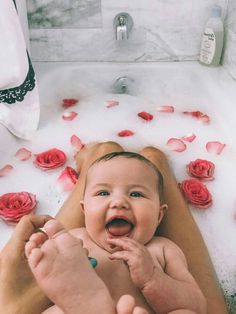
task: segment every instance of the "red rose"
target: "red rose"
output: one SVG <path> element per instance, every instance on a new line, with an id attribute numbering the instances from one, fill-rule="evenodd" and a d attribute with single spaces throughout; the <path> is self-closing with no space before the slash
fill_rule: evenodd
<path id="1" fill-rule="evenodd" d="M 190 179 L 188 180 L 184 180 L 181 184 L 180 182 L 179 186 L 182 191 L 184 196 L 188 203 L 189 203 L 198 208 L 205 209 L 209 208 L 212 204 L 212 197 L 206 186 L 203 183 L 196 179 Z"/>
<path id="2" fill-rule="evenodd" d="M 187 170 L 190 176 L 197 178 L 201 180 L 205 180 L 209 181 L 214 180 L 213 173 L 214 175 L 215 165 L 211 161 L 199 159 L 194 160 L 196 161 L 192 161 L 186 166 L 187 168 Z"/>
<path id="3" fill-rule="evenodd" d="M 44 170 L 48 170 L 60 167 L 61 166 L 65 163 L 67 158 L 64 152 L 55 148 L 35 155 L 36 157 L 34 163 L 36 166 Z"/>
<path id="4" fill-rule="evenodd" d="M 58 179 L 59 184 L 61 184 L 63 190 L 66 191 L 71 191 L 76 183 L 78 179 L 78 175 L 76 171 L 71 167 L 67 166 L 61 173 L 61 174 Z"/>
<path id="5" fill-rule="evenodd" d="M 36 196 L 33 194 L 26 192 L 18 192 L 14 193 L 7 193 L 1 196 L 0 197 L 0 217 L 4 220 L 9 222 L 16 223 L 20 220 L 22 216 L 32 213 L 35 209 L 36 205 Z"/>

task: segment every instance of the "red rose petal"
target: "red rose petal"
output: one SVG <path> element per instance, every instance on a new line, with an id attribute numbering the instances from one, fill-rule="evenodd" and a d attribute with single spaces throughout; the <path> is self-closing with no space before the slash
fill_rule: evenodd
<path id="1" fill-rule="evenodd" d="M 210 118 L 209 116 L 205 114 L 200 111 L 193 111 L 191 112 L 189 111 L 185 111 L 181 113 L 184 113 L 182 114 L 189 115 L 196 118 L 201 121 L 205 123 L 210 123 Z"/>
<path id="2" fill-rule="evenodd" d="M 178 152 L 183 152 L 186 148 L 187 147 L 185 143 L 180 139 L 176 138 L 170 138 L 167 142 L 167 146 L 172 150 Z"/>
<path id="3" fill-rule="evenodd" d="M 158 112 L 171 113 L 175 112 L 174 111 L 174 107 L 172 106 L 166 105 L 164 106 L 159 106 L 157 109 Z"/>
<path id="4" fill-rule="evenodd" d="M 17 157 L 19 160 L 24 161 L 28 160 L 32 155 L 31 151 L 30 151 L 25 148 L 21 148 L 16 152 L 15 157 Z"/>
<path id="5" fill-rule="evenodd" d="M 78 114 L 77 113 L 72 111 L 73 112 L 65 112 L 62 117 L 64 120 L 68 121 L 72 121 Z"/>
<path id="6" fill-rule="evenodd" d="M 196 138 L 196 135 L 193 133 L 189 134 L 185 136 L 184 136 L 180 138 L 184 141 L 191 142 Z"/>
<path id="7" fill-rule="evenodd" d="M 79 101 L 78 99 L 70 98 L 68 99 L 63 99 L 63 103 L 62 106 L 66 108 L 76 105 Z"/>
<path id="8" fill-rule="evenodd" d="M 147 112 L 143 111 L 141 113 L 140 111 L 137 115 L 141 118 L 147 121 L 149 121 L 153 120 L 153 115 Z"/>
<path id="9" fill-rule="evenodd" d="M 221 143 L 217 141 L 211 141 L 207 143 L 206 146 L 207 151 L 210 153 L 218 155 L 221 154 L 222 151 L 226 145 L 226 144 Z"/>
<path id="10" fill-rule="evenodd" d="M 71 144 L 75 149 L 80 150 L 85 146 L 81 141 L 80 138 L 75 135 L 72 135 L 70 139 Z"/>
<path id="11" fill-rule="evenodd" d="M 119 105 L 119 101 L 113 100 L 110 100 L 106 101 L 106 107 L 109 108 L 114 107 Z"/>
<path id="12" fill-rule="evenodd" d="M 13 166 L 9 164 L 6 165 L 2 168 L 0 170 L 0 177 L 2 177 L 6 175 L 12 170 L 13 170 Z"/>
<path id="13" fill-rule="evenodd" d="M 119 132 L 118 135 L 120 137 L 125 137 L 132 136 L 135 134 L 130 130 L 123 130 Z"/>

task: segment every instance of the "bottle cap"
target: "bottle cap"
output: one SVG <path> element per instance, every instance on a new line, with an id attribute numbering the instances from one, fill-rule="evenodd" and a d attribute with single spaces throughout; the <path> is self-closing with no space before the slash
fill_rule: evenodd
<path id="1" fill-rule="evenodd" d="M 215 5 L 215 7 L 214 5 L 211 11 L 211 17 L 221 17 L 221 11 L 222 11 L 220 6 L 219 5 Z"/>

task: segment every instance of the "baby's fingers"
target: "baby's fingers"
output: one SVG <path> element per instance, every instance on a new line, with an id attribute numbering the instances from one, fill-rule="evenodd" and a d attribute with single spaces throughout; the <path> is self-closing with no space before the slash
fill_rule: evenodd
<path id="1" fill-rule="evenodd" d="M 130 260 L 131 256 L 131 254 L 129 252 L 125 251 L 118 251 L 113 253 L 108 257 L 112 260 L 122 260 L 126 262 L 128 262 Z"/>

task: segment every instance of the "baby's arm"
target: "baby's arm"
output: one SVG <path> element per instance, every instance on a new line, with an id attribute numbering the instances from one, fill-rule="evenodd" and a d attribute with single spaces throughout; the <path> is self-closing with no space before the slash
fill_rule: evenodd
<path id="1" fill-rule="evenodd" d="M 165 262 L 164 270 L 159 267 L 155 267 L 152 278 L 146 283 L 142 289 L 142 292 L 147 301 L 157 313 L 170 312 L 177 309 L 190 310 L 198 314 L 203 314 L 207 313 L 206 306 L 206 300 L 196 282 L 188 270 L 185 257 L 182 251 L 172 242 L 166 239 L 162 238 L 163 244 L 163 254 Z M 158 259 L 158 254 L 154 258 Z M 155 239 L 153 244 L 155 245 Z"/>
<path id="2" fill-rule="evenodd" d="M 108 242 L 120 248 L 120 250 L 111 254 L 110 258 L 124 260 L 128 265 L 132 281 L 142 292 L 146 300 L 157 314 L 168 313 L 178 310 L 188 310 L 198 314 L 206 314 L 206 301 L 201 291 L 192 276 L 188 271 L 185 257 L 181 250 L 172 242 L 164 238 L 154 238 L 148 246 L 148 248 L 130 238 L 120 238 L 118 239 L 109 239 Z"/>

